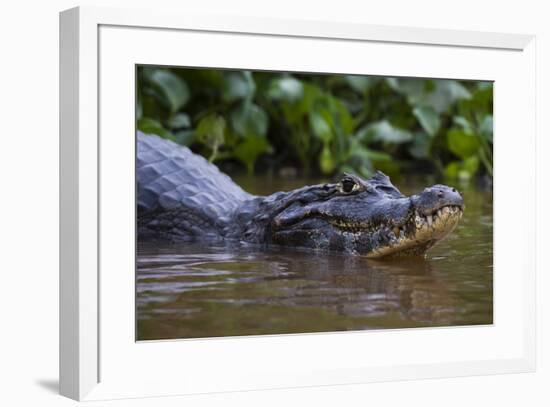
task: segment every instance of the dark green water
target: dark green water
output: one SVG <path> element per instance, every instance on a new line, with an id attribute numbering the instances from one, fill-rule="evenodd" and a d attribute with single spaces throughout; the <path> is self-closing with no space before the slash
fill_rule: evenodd
<path id="1" fill-rule="evenodd" d="M 467 207 L 462 221 L 452 235 L 428 252 L 427 258 L 386 261 L 376 261 L 336 254 L 324 254 L 280 248 L 262 249 L 252 246 L 199 244 L 138 244 L 137 269 L 137 339 L 141 340 L 338 331 L 353 330 L 491 324 L 493 316 L 493 251 L 492 192 L 460 188 Z M 312 182 L 275 180 L 258 178 L 237 180 L 248 192 L 266 194 L 279 190 L 289 190 Z M 405 193 L 418 192 L 434 181 L 395 183 Z"/>

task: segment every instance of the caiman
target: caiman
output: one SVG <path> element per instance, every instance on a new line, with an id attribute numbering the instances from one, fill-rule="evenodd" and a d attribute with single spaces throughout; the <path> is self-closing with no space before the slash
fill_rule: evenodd
<path id="1" fill-rule="evenodd" d="M 187 148 L 157 136 L 138 132 L 136 172 L 137 180 L 137 227 L 139 240 L 196 241 L 238 241 L 261 245 L 277 245 L 313 249 L 321 252 L 334 251 L 375 258 L 390 256 L 424 256 L 426 251 L 451 233 L 457 225 L 464 211 L 464 202 L 460 193 L 452 187 L 441 185 L 428 187 L 418 194 L 407 197 L 398 190 L 382 172 L 378 172 L 368 179 L 345 173 L 339 182 L 308 186 L 286 192 L 277 192 L 267 196 L 256 196 L 246 192 L 206 159 Z"/>

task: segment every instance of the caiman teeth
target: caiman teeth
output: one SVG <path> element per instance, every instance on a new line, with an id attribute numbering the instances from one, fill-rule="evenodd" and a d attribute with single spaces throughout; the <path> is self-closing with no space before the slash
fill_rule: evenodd
<path id="1" fill-rule="evenodd" d="M 359 222 L 348 222 L 340 220 L 334 220 L 330 222 L 335 226 L 344 231 L 353 233 L 357 233 L 362 231 L 366 231 L 370 230 L 370 225 L 365 223 L 366 224 Z"/>
<path id="2" fill-rule="evenodd" d="M 329 221 L 342 231 L 355 234 L 364 233 L 377 233 L 384 229 L 386 235 L 391 239 L 402 239 L 407 237 L 406 224 L 399 226 L 394 224 L 385 224 L 376 225 L 371 223 L 358 221 L 349 221 L 337 219 Z M 417 210 L 413 213 L 413 218 L 406 221 L 408 222 L 413 221 L 417 231 L 426 226 L 433 230 L 439 228 L 442 220 L 448 216 L 460 218 L 463 213 L 463 208 L 458 206 L 445 206 L 428 215 L 424 215 Z"/>
<path id="3" fill-rule="evenodd" d="M 429 215 L 424 215 L 417 212 L 415 213 L 420 222 L 424 221 L 430 227 L 434 226 L 435 221 L 440 219 L 442 216 L 451 215 L 457 215 L 461 217 L 463 213 L 463 209 L 458 206 L 446 206 L 439 209 Z"/>

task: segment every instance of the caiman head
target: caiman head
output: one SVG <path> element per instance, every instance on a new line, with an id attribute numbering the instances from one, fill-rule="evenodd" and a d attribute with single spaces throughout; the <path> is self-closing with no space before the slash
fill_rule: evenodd
<path id="1" fill-rule="evenodd" d="M 425 189 L 419 194 L 406 197 L 391 183 L 388 177 L 378 171 L 374 176 L 367 180 L 354 175 L 345 174 L 340 182 L 301 188 L 277 199 L 279 209 L 270 220 L 267 240 L 276 244 L 324 249 L 334 251 L 342 251 L 373 258 L 389 256 L 424 256 L 427 250 L 454 230 L 463 214 L 464 206 L 463 198 L 456 189 L 443 185 L 434 185 Z"/>

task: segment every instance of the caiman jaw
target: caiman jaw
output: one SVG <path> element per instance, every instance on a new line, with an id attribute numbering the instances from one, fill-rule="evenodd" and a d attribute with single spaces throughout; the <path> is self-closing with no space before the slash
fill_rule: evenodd
<path id="1" fill-rule="evenodd" d="M 416 211 L 415 214 L 415 226 L 416 228 L 415 239 L 420 240 L 428 240 L 432 239 L 440 240 L 444 238 L 453 231 L 463 214 L 463 207 L 451 205 L 441 208 L 429 215 L 423 215 Z"/>
<path id="2" fill-rule="evenodd" d="M 435 244 L 449 235 L 456 227 L 463 214 L 463 206 L 455 205 L 449 205 L 438 209 L 429 214 L 425 215 L 416 210 L 414 211 L 405 225 L 400 227 L 395 227 L 390 231 L 388 244 L 381 246 L 366 254 L 366 258 L 378 258 L 388 256 L 423 256 L 427 250 Z"/>

